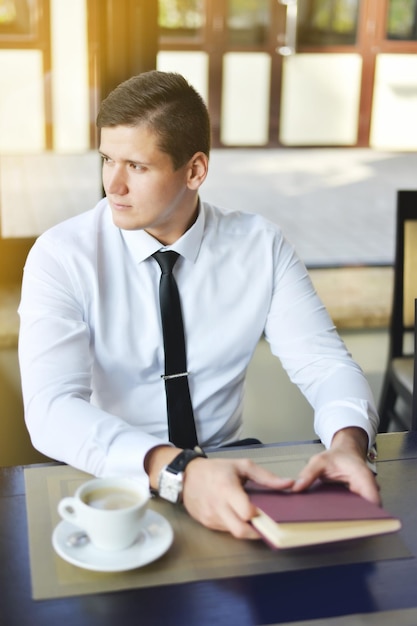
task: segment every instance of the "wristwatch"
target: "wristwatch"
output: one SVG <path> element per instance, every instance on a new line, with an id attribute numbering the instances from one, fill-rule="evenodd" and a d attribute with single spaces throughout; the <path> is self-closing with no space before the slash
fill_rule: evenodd
<path id="1" fill-rule="evenodd" d="M 182 501 L 183 482 L 184 472 L 187 465 L 197 457 L 208 458 L 201 448 L 196 447 L 193 449 L 184 449 L 179 455 L 175 457 L 171 463 L 163 467 L 158 478 L 158 495 L 162 498 L 174 503 L 178 503 Z"/>

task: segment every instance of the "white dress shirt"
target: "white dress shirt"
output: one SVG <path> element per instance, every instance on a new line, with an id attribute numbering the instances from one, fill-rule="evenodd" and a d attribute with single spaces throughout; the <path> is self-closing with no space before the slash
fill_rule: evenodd
<path id="1" fill-rule="evenodd" d="M 144 477 L 143 460 L 149 448 L 168 440 L 164 370 L 164 356 L 158 294 L 160 268 L 151 256 L 162 245 L 143 230 L 122 231 L 114 225 L 106 199 L 102 199 L 93 210 L 59 224 L 42 235 L 31 250 L 25 267 L 20 308 L 21 325 L 19 351 L 26 419 L 33 443 L 42 453 L 96 475 L 129 474 Z M 223 210 L 202 202 L 197 221 L 171 248 L 181 255 L 174 268 L 182 304 L 186 339 L 190 389 L 199 441 L 202 447 L 224 445 L 238 439 L 241 431 L 245 372 L 262 333 L 294 383 L 298 385 L 315 410 L 315 431 L 327 447 L 336 431 L 349 425 L 364 428 L 372 445 L 378 421 L 370 389 L 360 368 L 351 358 L 314 289 L 305 268 L 277 226 L 258 215 Z M 285 409 L 285 397 L 276 409 L 276 414 Z"/>

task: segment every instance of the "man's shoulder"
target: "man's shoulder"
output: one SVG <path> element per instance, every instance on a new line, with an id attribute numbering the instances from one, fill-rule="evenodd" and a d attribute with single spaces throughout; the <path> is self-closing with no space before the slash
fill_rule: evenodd
<path id="1" fill-rule="evenodd" d="M 104 241 L 109 239 L 114 242 L 118 231 L 114 226 L 108 207 L 106 199 L 102 199 L 93 209 L 72 217 L 53 226 L 39 236 L 29 253 L 26 266 L 46 263 L 53 259 L 64 265 L 73 262 L 81 267 L 83 263 L 95 262 L 98 252 Z"/>
<path id="2" fill-rule="evenodd" d="M 43 233 L 38 239 L 38 243 L 62 244 L 74 242 L 78 242 L 83 239 L 95 239 L 98 233 L 102 232 L 107 226 L 107 200 L 103 197 L 94 208 L 69 218 L 53 226 Z"/>
<path id="3" fill-rule="evenodd" d="M 273 223 L 258 213 L 226 208 L 204 201 L 203 204 L 205 215 L 205 222 L 208 229 L 213 228 L 232 233 L 253 233 L 268 232 L 281 235 L 281 230 L 278 224 Z"/>

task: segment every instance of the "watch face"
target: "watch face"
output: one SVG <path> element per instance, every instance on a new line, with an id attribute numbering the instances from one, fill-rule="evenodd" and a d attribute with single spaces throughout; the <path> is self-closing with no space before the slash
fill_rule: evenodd
<path id="1" fill-rule="evenodd" d="M 159 482 L 159 488 L 158 490 L 159 496 L 171 502 L 176 503 L 180 501 L 183 487 L 182 473 L 174 474 L 168 471 L 164 470 L 160 473 Z"/>

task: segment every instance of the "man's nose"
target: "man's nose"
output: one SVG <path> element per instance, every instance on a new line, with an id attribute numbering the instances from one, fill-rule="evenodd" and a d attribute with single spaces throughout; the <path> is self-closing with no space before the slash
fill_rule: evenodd
<path id="1" fill-rule="evenodd" d="M 125 176 L 123 172 L 119 167 L 115 167 L 110 174 L 107 180 L 107 191 L 108 193 L 121 195 L 127 193 L 128 188 Z"/>

